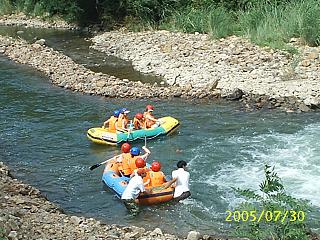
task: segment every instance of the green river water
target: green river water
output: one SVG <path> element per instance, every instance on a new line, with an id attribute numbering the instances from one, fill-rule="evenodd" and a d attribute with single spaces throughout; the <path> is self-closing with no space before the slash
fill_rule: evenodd
<path id="1" fill-rule="evenodd" d="M 44 75 L 28 67 L 16 64 L 0 54 L 0 102 L 1 110 L 0 133 L 0 160 L 8 164 L 17 178 L 38 188 L 52 201 L 58 204 L 69 213 L 80 215 L 95 217 L 106 222 L 126 225 L 131 224 L 148 228 L 160 227 L 167 232 L 184 235 L 191 230 L 197 230 L 203 233 L 211 234 L 217 232 L 222 234 L 230 230 L 234 225 L 225 222 L 227 210 L 236 210 L 236 206 L 241 200 L 234 192 L 231 187 L 258 189 L 259 184 L 262 180 L 264 164 L 274 165 L 288 192 L 294 196 L 310 200 L 315 209 L 311 222 L 315 230 L 319 232 L 320 206 L 320 112 L 296 114 L 272 111 L 242 112 L 238 104 L 233 102 L 207 103 L 190 102 L 179 100 L 172 101 L 162 100 L 137 100 L 111 99 L 74 93 L 52 85 Z M 141 111 L 150 103 L 155 106 L 155 116 L 170 115 L 180 120 L 181 125 L 176 133 L 147 143 L 152 153 L 149 159 L 161 161 L 165 174 L 170 174 L 178 160 L 187 160 L 191 177 L 190 184 L 192 197 L 176 205 L 168 205 L 145 207 L 139 216 L 133 218 L 128 216 L 125 206 L 110 192 L 104 190 L 101 180 L 103 167 L 90 171 L 89 167 L 94 164 L 119 153 L 119 148 L 92 144 L 86 137 L 87 128 L 101 125 L 107 115 L 117 108 L 128 107 L 132 113 Z M 62 46 L 72 40 L 72 35 L 76 40 L 78 35 L 54 34 L 49 31 L 43 33 L 58 50 L 65 51 Z M 104 70 L 115 71 L 121 77 L 121 66 L 125 69 L 130 69 L 130 65 L 115 58 L 105 58 Z M 139 76 L 147 81 L 159 81 L 129 70 L 123 70 L 130 79 L 139 80 Z M 68 49 L 67 55 L 77 56 L 77 49 Z M 90 65 L 101 59 L 91 54 Z M 83 59 L 84 50 L 79 51 L 78 59 Z M 139 141 L 136 145 L 141 147 L 144 143 Z M 85 50 L 88 46 L 81 45 Z"/>

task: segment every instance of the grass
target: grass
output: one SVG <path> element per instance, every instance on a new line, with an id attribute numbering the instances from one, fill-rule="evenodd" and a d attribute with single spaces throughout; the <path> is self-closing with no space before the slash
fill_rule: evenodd
<path id="1" fill-rule="evenodd" d="M 244 8 L 236 10 L 234 7 L 232 10 L 226 5 L 222 5 L 227 1 L 207 1 L 205 3 L 198 5 L 193 1 L 187 4 L 183 4 L 178 7 L 171 6 L 169 1 L 164 1 L 165 5 L 159 2 L 141 1 L 136 0 L 129 3 L 133 6 L 127 6 L 128 9 L 121 10 L 125 17 L 120 21 L 112 18 L 112 16 L 105 15 L 99 16 L 103 23 L 110 23 L 116 26 L 122 23 L 130 29 L 136 31 L 155 29 L 163 29 L 191 33 L 197 32 L 210 34 L 214 38 L 222 38 L 233 35 L 242 36 L 261 46 L 266 46 L 294 53 L 298 51 L 288 44 L 291 38 L 300 38 L 307 44 L 311 46 L 320 46 L 320 0 L 306 0 L 276 1 L 266 0 L 248 1 L 254 4 L 249 5 Z M 57 0 L 45 4 L 44 1 L 38 1 L 35 5 L 33 0 L 16 0 L 14 7 L 9 0 L 0 0 L 0 14 L 9 14 L 16 11 L 25 13 L 32 16 L 52 16 L 52 12 L 59 11 L 68 20 L 75 20 L 76 15 L 81 11 L 76 3 L 70 4 L 62 3 Z"/>
<path id="2" fill-rule="evenodd" d="M 0 0 L 0 14 L 2 15 L 11 14 L 14 10 L 14 8 L 9 1 L 10 0 Z"/>
<path id="3" fill-rule="evenodd" d="M 222 38 L 227 36 L 236 35 L 248 38 L 253 42 L 261 46 L 268 46 L 272 48 L 284 50 L 293 53 L 297 53 L 296 49 L 287 44 L 292 37 L 298 37 L 304 40 L 307 45 L 314 46 L 320 46 L 320 1 L 316 0 L 299 0 L 288 3 L 271 3 L 267 0 L 264 2 L 260 2 L 260 4 L 252 5 L 244 10 L 232 11 L 222 6 L 212 6 L 208 8 L 202 8 L 198 9 L 192 8 L 188 8 L 174 12 L 171 16 L 163 20 L 160 26 L 163 29 L 167 29 L 173 31 L 180 31 L 190 33 L 198 32 L 203 33 L 208 33 L 215 38 Z"/>

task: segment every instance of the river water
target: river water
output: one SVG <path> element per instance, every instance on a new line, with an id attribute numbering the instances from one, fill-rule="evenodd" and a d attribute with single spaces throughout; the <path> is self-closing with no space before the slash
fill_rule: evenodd
<path id="1" fill-rule="evenodd" d="M 308 199 L 315 209 L 308 219 L 316 231 L 319 231 L 320 207 L 320 130 L 320 112 L 298 114 L 272 111 L 243 112 L 237 103 L 201 103 L 178 100 L 172 101 L 160 100 L 156 101 L 112 99 L 75 93 L 51 85 L 48 79 L 40 73 L 28 67 L 15 64 L 0 54 L 0 102 L 1 110 L 0 133 L 0 160 L 9 165 L 16 177 L 39 188 L 52 201 L 58 204 L 69 213 L 99 218 L 107 223 L 128 224 L 150 228 L 160 227 L 168 232 L 185 235 L 190 229 L 209 234 L 216 232 L 223 234 L 234 226 L 226 223 L 226 210 L 236 210 L 236 206 L 242 200 L 233 192 L 232 187 L 248 188 L 257 190 L 264 176 L 263 172 L 264 164 L 274 165 L 288 192 L 296 197 Z M 146 104 L 154 104 L 156 116 L 173 116 L 180 120 L 181 126 L 176 133 L 147 143 L 152 153 L 149 161 L 156 160 L 161 161 L 165 174 L 170 174 L 178 160 L 187 160 L 191 178 L 190 184 L 192 197 L 176 205 L 146 206 L 138 217 L 130 217 L 122 203 L 110 192 L 103 189 L 101 178 L 103 167 L 90 171 L 88 167 L 119 153 L 119 148 L 110 146 L 102 146 L 91 143 L 86 137 L 87 128 L 101 125 L 107 115 L 115 109 L 127 107 L 134 113 L 143 110 Z M 141 147 L 143 142 L 135 144 Z"/>

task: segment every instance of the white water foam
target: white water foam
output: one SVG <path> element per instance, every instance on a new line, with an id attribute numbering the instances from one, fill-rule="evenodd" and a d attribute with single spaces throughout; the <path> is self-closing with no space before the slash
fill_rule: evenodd
<path id="1" fill-rule="evenodd" d="M 232 138 L 228 139 L 229 143 L 234 144 L 243 144 L 237 155 L 238 159 L 247 159 L 241 161 L 237 164 L 225 162 L 220 170 L 216 174 L 206 179 L 201 179 L 209 185 L 216 186 L 222 191 L 226 192 L 225 200 L 229 200 L 229 206 L 233 206 L 238 203 L 239 199 L 234 196 L 228 188 L 237 187 L 245 189 L 248 188 L 255 190 L 259 189 L 259 183 L 264 179 L 264 171 L 263 173 L 264 164 L 275 166 L 275 170 L 283 181 L 286 190 L 295 197 L 309 200 L 315 206 L 320 207 L 320 146 L 319 142 L 320 134 L 320 124 L 314 124 L 308 126 L 294 134 L 288 134 L 270 133 L 258 136 L 242 137 Z"/>

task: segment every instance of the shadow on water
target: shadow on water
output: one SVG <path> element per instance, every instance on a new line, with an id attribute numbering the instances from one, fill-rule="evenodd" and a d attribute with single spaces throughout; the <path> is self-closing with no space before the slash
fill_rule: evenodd
<path id="1" fill-rule="evenodd" d="M 17 38 L 21 38 L 31 43 L 35 42 L 38 39 L 46 39 L 46 45 L 59 51 L 72 58 L 75 62 L 84 66 L 95 72 L 99 72 L 111 75 L 123 79 L 128 79 L 132 81 L 140 81 L 144 83 L 149 83 L 153 84 L 155 83 L 160 84 L 164 82 L 161 77 L 145 74 L 135 71 L 130 61 L 126 61 L 116 57 L 107 55 L 99 51 L 89 48 L 91 44 L 90 40 L 91 35 L 87 33 L 79 31 L 48 29 L 42 29 L 11 26 L 0 26 L 0 35 L 5 35 Z"/>

